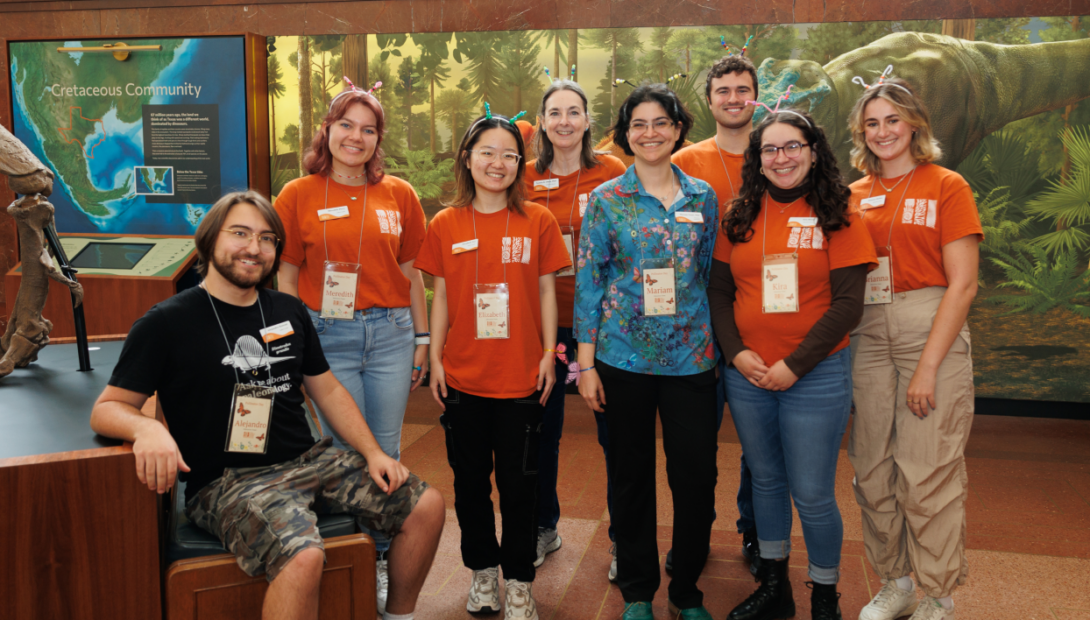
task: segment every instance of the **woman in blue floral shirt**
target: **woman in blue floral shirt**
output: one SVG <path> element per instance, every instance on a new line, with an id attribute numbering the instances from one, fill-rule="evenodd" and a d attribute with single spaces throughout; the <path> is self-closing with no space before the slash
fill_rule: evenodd
<path id="1" fill-rule="evenodd" d="M 670 614 L 690 620 L 710 619 L 696 583 L 706 559 L 712 522 L 716 478 L 716 352 L 706 291 L 718 221 L 716 194 L 706 182 L 689 177 L 669 161 L 672 153 L 680 149 L 693 120 L 676 95 L 663 84 L 638 86 L 620 107 L 612 138 L 636 162 L 624 175 L 603 184 L 592 193 L 583 222 L 579 246 L 574 323 L 582 375 L 579 391 L 593 411 L 604 412 L 607 420 L 618 564 L 618 582 L 626 604 L 623 620 L 651 620 L 651 603 L 660 581 L 656 535 L 655 476 L 655 414 L 660 411 L 668 477 L 674 500 L 673 578 L 669 587 Z"/>

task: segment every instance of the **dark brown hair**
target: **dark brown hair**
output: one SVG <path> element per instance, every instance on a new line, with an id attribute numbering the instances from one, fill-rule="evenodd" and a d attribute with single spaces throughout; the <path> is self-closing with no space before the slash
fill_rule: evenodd
<path id="1" fill-rule="evenodd" d="M 377 98 L 363 91 L 351 90 L 342 92 L 334 98 L 329 112 L 323 120 L 320 128 L 314 135 L 311 146 L 307 150 L 304 157 L 304 167 L 309 174 L 329 175 L 332 170 L 333 159 L 329 146 L 329 127 L 344 117 L 353 104 L 362 104 L 375 115 L 377 139 L 375 151 L 365 167 L 368 182 L 373 185 L 378 183 L 384 178 L 384 153 L 381 146 L 386 131 L 383 108 Z"/>
<path id="2" fill-rule="evenodd" d="M 842 179 L 834 153 L 822 129 L 806 112 L 796 110 L 768 114 L 751 133 L 743 164 L 742 187 L 737 198 L 732 202 L 726 215 L 722 220 L 722 227 L 732 244 L 749 242 L 754 233 L 752 225 L 761 211 L 763 198 L 770 184 L 766 176 L 761 173 L 762 165 L 760 154 L 763 133 L 771 124 L 780 123 L 789 125 L 799 130 L 811 150 L 814 163 L 805 182 L 811 182 L 811 188 L 805 199 L 813 209 L 823 232 L 827 234 L 849 225 L 848 210 L 850 191 Z"/>
<path id="3" fill-rule="evenodd" d="M 539 119 L 539 128 L 534 137 L 533 144 L 537 157 L 535 168 L 539 174 L 543 174 L 551 164 L 554 156 L 554 148 L 544 129 L 547 102 L 552 95 L 563 90 L 574 92 L 579 96 L 583 104 L 583 112 L 587 116 L 588 126 L 582 137 L 580 160 L 580 166 L 584 169 L 591 169 L 599 164 L 593 148 L 593 143 L 590 127 L 594 124 L 588 108 L 588 99 L 582 88 L 574 81 L 564 79 L 555 81 L 545 90 L 537 115 Z"/>
<path id="4" fill-rule="evenodd" d="M 482 116 L 474 121 L 464 135 L 458 149 L 454 168 L 456 193 L 452 200 L 443 204 L 452 207 L 462 207 L 471 206 L 476 193 L 475 183 L 471 171 L 467 166 L 471 155 L 471 151 L 477 143 L 482 133 L 490 129 L 498 128 L 509 132 L 516 140 L 519 158 L 516 176 L 512 184 L 507 189 L 507 208 L 521 215 L 525 214 L 523 206 L 525 191 L 523 182 L 526 164 L 525 153 L 525 145 L 520 131 L 507 117 L 497 114 L 492 114 L 490 119 Z"/>
<path id="5" fill-rule="evenodd" d="M 276 249 L 274 262 L 269 273 L 256 287 L 261 288 L 269 285 L 278 272 L 286 234 L 285 228 L 278 214 L 268 199 L 255 190 L 226 193 L 210 208 L 201 221 L 194 235 L 195 244 L 199 259 L 197 266 L 198 273 L 202 278 L 206 276 L 214 255 L 217 240 L 231 209 L 237 204 L 251 204 L 261 213 L 269 227 L 279 240 Z"/>
<path id="6" fill-rule="evenodd" d="M 638 87 L 633 90 L 620 106 L 617 119 L 614 125 L 610 130 L 614 144 L 621 147 L 626 155 L 630 156 L 634 155 L 628 140 L 628 133 L 632 113 L 637 106 L 643 103 L 651 102 L 658 103 L 664 110 L 671 121 L 676 125 L 680 125 L 680 134 L 672 149 L 671 153 L 676 153 L 684 145 L 686 137 L 694 122 L 691 114 L 686 108 L 676 93 L 664 84 L 646 84 Z"/>
<path id="7" fill-rule="evenodd" d="M 753 100 L 757 100 L 759 92 L 757 75 L 755 66 L 750 59 L 743 56 L 731 56 L 724 57 L 715 62 L 709 70 L 707 75 L 705 92 L 707 100 L 710 101 L 711 87 L 712 80 L 733 73 L 747 73 L 751 76 L 753 87 Z"/>

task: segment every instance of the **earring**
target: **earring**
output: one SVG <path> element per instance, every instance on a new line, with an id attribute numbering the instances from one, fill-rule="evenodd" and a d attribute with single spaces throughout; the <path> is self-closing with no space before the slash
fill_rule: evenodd
<path id="1" fill-rule="evenodd" d="M 765 175 L 765 171 L 763 167 L 760 167 L 759 170 L 760 174 Z"/>

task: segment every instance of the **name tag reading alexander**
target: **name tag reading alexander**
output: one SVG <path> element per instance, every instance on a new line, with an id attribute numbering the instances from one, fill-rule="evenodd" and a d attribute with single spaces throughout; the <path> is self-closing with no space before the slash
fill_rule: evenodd
<path id="1" fill-rule="evenodd" d="M 685 212 L 679 211 L 675 213 L 675 220 L 679 223 L 691 223 L 695 224 L 704 222 L 703 214 L 699 212 Z"/>
<path id="2" fill-rule="evenodd" d="M 349 210 L 347 206 L 340 206 L 338 207 L 332 207 L 318 210 L 318 216 L 320 221 L 328 221 L 328 220 L 345 218 L 349 216 Z"/>
<path id="3" fill-rule="evenodd" d="M 260 330 L 260 334 L 262 337 L 264 342 L 268 343 L 284 337 L 290 336 L 294 333 L 293 328 L 289 320 Z"/>
<path id="4" fill-rule="evenodd" d="M 557 189 L 559 186 L 559 178 L 548 178 L 550 179 L 534 180 L 533 187 L 535 191 Z"/>
<path id="5" fill-rule="evenodd" d="M 455 255 L 466 252 L 477 250 L 478 246 L 478 239 L 473 239 L 463 242 L 457 243 L 452 245 L 452 254 Z"/>
<path id="6" fill-rule="evenodd" d="M 790 217 L 787 226 L 794 228 L 812 228 L 817 226 L 818 222 L 818 217 Z"/>
<path id="7" fill-rule="evenodd" d="M 271 414 L 275 394 L 275 390 L 268 387 L 236 384 L 232 401 L 232 409 L 226 452 L 264 454 L 267 448 Z"/>

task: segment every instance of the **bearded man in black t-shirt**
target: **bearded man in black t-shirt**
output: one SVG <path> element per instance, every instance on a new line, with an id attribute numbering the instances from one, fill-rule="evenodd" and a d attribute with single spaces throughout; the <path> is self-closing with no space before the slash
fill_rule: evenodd
<path id="1" fill-rule="evenodd" d="M 263 608 L 263 618 L 316 618 L 324 552 L 316 527 L 316 512 L 348 512 L 372 529 L 395 534 L 389 553 L 390 584 L 385 619 L 409 620 L 433 559 L 445 517 L 443 496 L 382 451 L 351 396 L 331 373 L 306 309 L 297 298 L 264 288 L 278 268 L 285 228 L 267 199 L 252 191 L 227 194 L 206 214 L 195 235 L 203 283 L 156 305 L 133 325 L 108 385 L 94 406 L 90 425 L 96 433 L 132 442 L 138 479 L 160 494 L 172 488 L 177 472 L 186 483 L 186 512 L 196 524 L 218 536 L 250 576 L 265 573 L 270 582 Z M 302 386 L 353 450 L 333 449 L 328 438 L 315 444 L 306 417 Z M 156 394 L 167 425 L 139 413 L 150 394 Z"/>

